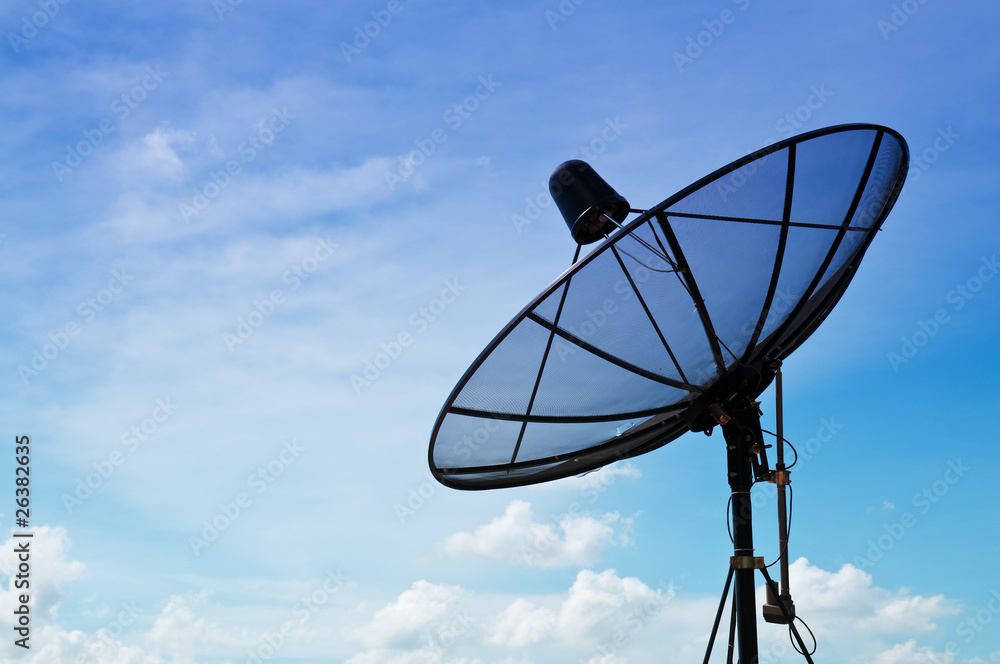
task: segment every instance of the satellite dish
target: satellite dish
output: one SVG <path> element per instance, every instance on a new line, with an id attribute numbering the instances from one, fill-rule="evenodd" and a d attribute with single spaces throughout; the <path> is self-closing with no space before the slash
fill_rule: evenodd
<path id="1" fill-rule="evenodd" d="M 573 265 L 535 298 L 495 337 L 458 382 L 438 416 L 430 441 L 429 466 L 439 482 L 457 489 L 487 489 L 526 485 L 576 475 L 656 449 L 689 431 L 709 432 L 720 424 L 727 442 L 729 479 L 733 492 L 734 554 L 723 602 L 735 571 L 734 627 L 739 622 L 741 662 L 757 661 L 752 571 L 762 569 L 771 592 L 773 583 L 753 553 L 749 490 L 754 481 L 769 480 L 779 486 L 779 525 L 784 529 L 784 489 L 789 477 L 783 463 L 779 417 L 778 462 L 774 470 L 768 466 L 755 398 L 780 374 L 781 362 L 816 329 L 844 293 L 859 263 L 901 191 L 908 164 L 907 144 L 897 132 L 879 125 L 853 124 L 826 128 L 781 141 L 723 167 L 648 210 L 635 210 L 585 162 L 569 161 L 556 168 L 549 187 L 578 245 Z M 784 593 L 771 609 L 769 621 L 792 623 L 793 606 L 786 590 L 787 557 L 782 565 Z M 582 246 L 600 240 L 582 259 Z"/>

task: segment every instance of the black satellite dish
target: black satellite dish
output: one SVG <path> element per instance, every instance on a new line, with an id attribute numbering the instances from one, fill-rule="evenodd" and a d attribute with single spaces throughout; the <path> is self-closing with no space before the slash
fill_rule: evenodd
<path id="1" fill-rule="evenodd" d="M 578 245 L 573 265 L 517 315 L 482 352 L 455 387 L 434 424 L 428 465 L 439 482 L 457 489 L 487 489 L 525 485 L 575 475 L 661 447 L 688 431 L 710 432 L 718 423 L 727 443 L 729 480 L 732 490 L 734 554 L 709 647 L 709 655 L 734 572 L 736 581 L 730 642 L 738 625 L 740 662 L 757 662 L 757 647 L 753 571 L 761 568 L 771 597 L 763 612 L 768 621 L 788 624 L 810 662 L 793 622 L 794 610 L 788 591 L 784 489 L 789 479 L 783 460 L 780 402 L 780 363 L 819 326 L 843 294 L 868 246 L 891 209 L 904 183 L 908 160 L 907 144 L 897 132 L 878 125 L 852 124 L 826 128 L 781 141 L 719 169 L 649 210 L 635 210 L 584 161 L 560 164 L 550 179 L 550 190 Z M 779 536 L 783 560 L 781 598 L 760 558 L 753 557 L 750 488 L 755 481 L 771 481 L 778 485 Z M 776 468 L 769 468 L 755 399 L 777 376 L 778 420 Z M 581 246 L 600 240 L 599 244 L 581 260 Z"/>

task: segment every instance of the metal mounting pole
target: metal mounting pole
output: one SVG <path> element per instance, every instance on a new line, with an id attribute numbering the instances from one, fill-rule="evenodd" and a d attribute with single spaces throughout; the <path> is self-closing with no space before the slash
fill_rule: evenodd
<path id="1" fill-rule="evenodd" d="M 778 373 L 778 431 L 779 439 L 777 471 L 768 472 L 757 403 L 747 400 L 727 411 L 717 401 L 708 407 L 722 428 L 727 447 L 728 477 L 731 489 L 734 553 L 705 657 L 706 664 L 709 660 L 730 586 L 733 581 L 733 599 L 729 657 L 731 662 L 734 642 L 732 628 L 736 630 L 735 646 L 739 664 L 758 664 L 757 611 L 754 580 L 756 569 L 760 569 L 766 581 L 765 586 L 770 597 L 780 593 L 780 599 L 762 609 L 767 622 L 786 624 L 797 642 L 800 653 L 812 664 L 812 659 L 795 625 L 794 607 L 787 589 L 787 528 L 779 528 L 783 549 L 783 573 L 785 586 L 781 591 L 768 574 L 763 558 L 753 556 L 751 488 L 755 480 L 754 469 L 757 464 L 763 469 L 759 479 L 778 477 L 779 497 L 779 510 L 782 526 L 786 525 L 783 487 L 788 482 L 780 441 L 782 435 L 780 393 L 780 373 Z"/>
<path id="2" fill-rule="evenodd" d="M 757 563 L 753 555 L 751 487 L 754 480 L 751 461 L 752 449 L 761 444 L 759 417 L 756 409 L 748 403 L 737 410 L 729 412 L 731 419 L 722 427 L 727 446 L 728 472 L 731 489 L 734 554 L 731 565 L 735 571 L 734 600 L 738 638 L 738 656 L 740 664 L 758 664 L 758 649 L 754 573 Z"/>
<path id="3" fill-rule="evenodd" d="M 781 360 L 772 360 L 769 365 L 775 372 L 776 432 L 776 463 L 772 478 L 777 488 L 777 505 L 781 591 L 776 595 L 771 586 L 767 585 L 767 601 L 763 609 L 763 614 L 766 621 L 774 623 L 787 624 L 795 617 L 795 608 L 790 594 L 789 573 L 788 535 L 786 488 L 790 480 L 784 461 L 783 415 Z"/>
<path id="4" fill-rule="evenodd" d="M 788 477 L 784 461 L 784 449 L 782 401 L 782 376 L 779 362 L 775 375 L 777 439 L 776 443 L 777 499 L 778 518 L 781 588 L 782 601 L 790 601 L 788 558 L 787 548 L 788 540 L 786 496 L 785 488 L 788 482 Z"/>

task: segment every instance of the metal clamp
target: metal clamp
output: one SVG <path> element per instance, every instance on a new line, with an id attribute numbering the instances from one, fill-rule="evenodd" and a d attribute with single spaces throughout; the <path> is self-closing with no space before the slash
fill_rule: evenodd
<path id="1" fill-rule="evenodd" d="M 790 484 L 790 471 L 786 470 L 773 470 L 768 481 L 779 486 L 785 486 Z"/>
<path id="2" fill-rule="evenodd" d="M 713 403 L 708 405 L 708 409 L 713 418 L 721 425 L 725 425 L 732 419 L 718 403 Z"/>
<path id="3" fill-rule="evenodd" d="M 746 556 L 731 556 L 731 564 L 734 569 L 760 569 L 764 568 L 764 557 Z"/>

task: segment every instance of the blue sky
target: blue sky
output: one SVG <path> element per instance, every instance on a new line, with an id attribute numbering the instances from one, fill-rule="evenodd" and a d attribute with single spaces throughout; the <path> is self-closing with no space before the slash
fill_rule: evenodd
<path id="1" fill-rule="evenodd" d="M 575 247 L 545 188 L 553 167 L 570 157 L 585 158 L 636 207 L 648 207 L 731 160 L 795 133 L 846 122 L 879 122 L 902 133 L 912 152 L 908 184 L 844 298 L 821 328 L 785 364 L 785 432 L 803 456 L 793 475 L 792 590 L 799 611 L 819 638 L 818 662 L 1000 662 L 1000 579 L 991 560 L 1000 544 L 995 416 L 1000 410 L 993 370 L 998 313 L 998 56 L 994 30 L 1000 11 L 988 2 L 599 2 L 595 0 L 446 5 L 415 0 L 268 3 L 228 0 L 135 3 L 37 0 L 3 5 L 0 53 L 0 273 L 3 436 L 31 436 L 32 626 L 30 651 L 12 643 L 16 589 L 0 577 L 0 661 L 69 664 L 235 664 L 249 661 L 368 664 L 700 661 L 730 556 L 722 437 L 690 434 L 653 453 L 591 475 L 530 488 L 471 493 L 448 490 L 430 479 L 425 455 L 433 421 L 457 379 L 502 326 L 569 265 Z M 765 487 L 756 495 L 759 555 L 775 555 L 774 498 Z M 766 661 L 794 661 L 782 629 L 760 623 Z M 14 534 L 14 449 L 10 449 L 0 525 Z M 14 539 L 0 552 L 0 573 L 12 570 Z M 773 395 L 766 392 L 764 424 L 773 419 Z"/>

